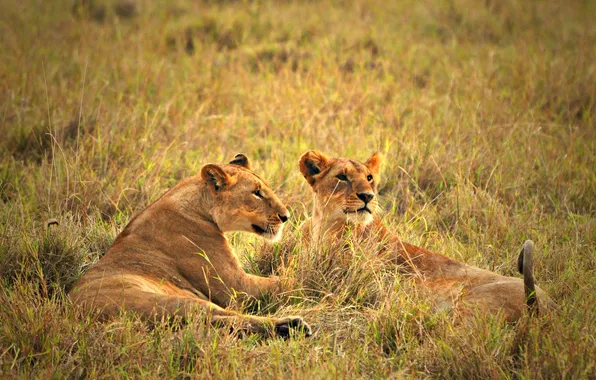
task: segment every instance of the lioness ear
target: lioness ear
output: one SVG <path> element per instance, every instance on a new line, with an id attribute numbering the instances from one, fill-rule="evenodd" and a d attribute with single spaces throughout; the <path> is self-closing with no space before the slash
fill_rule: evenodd
<path id="1" fill-rule="evenodd" d="M 219 191 L 227 186 L 231 183 L 231 179 L 229 175 L 219 166 L 214 164 L 206 164 L 201 170 L 201 176 L 204 181 L 209 184 L 211 189 L 215 192 Z"/>
<path id="2" fill-rule="evenodd" d="M 311 186 L 316 182 L 314 176 L 320 173 L 325 169 L 328 164 L 329 159 L 323 154 L 317 151 L 308 151 L 302 155 L 299 161 L 300 170 L 303 175 L 307 181 Z"/>
<path id="3" fill-rule="evenodd" d="M 365 163 L 365 164 L 374 175 L 378 175 L 380 170 L 381 165 L 383 161 L 383 157 L 382 153 L 378 152 L 375 152 Z"/>
<path id="4" fill-rule="evenodd" d="M 230 163 L 231 164 L 237 165 L 245 168 L 249 170 L 251 170 L 251 166 L 249 160 L 244 154 L 240 153 L 239 152 Z"/>

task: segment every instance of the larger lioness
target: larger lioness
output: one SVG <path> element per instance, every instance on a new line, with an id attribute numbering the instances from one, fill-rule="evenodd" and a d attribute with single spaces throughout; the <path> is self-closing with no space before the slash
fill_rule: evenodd
<path id="1" fill-rule="evenodd" d="M 299 162 L 300 170 L 314 192 L 314 207 L 311 219 L 307 220 L 303 227 L 303 236 L 312 243 L 328 242 L 343 238 L 345 230 L 349 227 L 359 238 L 376 239 L 384 244 L 380 254 L 397 264 L 402 272 L 412 275 L 416 284 L 423 285 L 434 302 L 436 308 L 456 311 L 459 316 L 470 316 L 478 311 L 501 315 L 508 321 L 517 321 L 528 307 L 534 312 L 552 303 L 541 289 L 535 286 L 532 271 L 533 242 L 528 241 L 524 244 L 518 260 L 518 268 L 524 279 L 509 277 L 465 264 L 442 255 L 401 241 L 397 235 L 389 232 L 378 217 L 373 214 L 378 205 L 378 185 L 380 178 L 379 172 L 383 157 L 378 152 L 363 163 L 345 158 L 331 158 L 317 151 L 310 151 L 303 154 Z"/>
<path id="2" fill-rule="evenodd" d="M 185 317 L 194 309 L 201 309 L 211 315 L 211 320 L 219 324 L 228 324 L 243 332 L 287 336 L 294 327 L 309 335 L 311 328 L 299 317 L 272 318 L 244 315 L 225 309 L 234 297 L 258 298 L 262 293 L 279 291 L 280 281 L 277 277 L 264 278 L 245 273 L 223 233 L 227 231 L 248 231 L 270 239 L 278 238 L 288 217 L 288 211 L 265 182 L 251 170 L 247 157 L 240 154 L 227 165 L 206 164 L 200 174 L 183 180 L 131 220 L 115 241 L 104 257 L 80 278 L 69 295 L 74 303 L 89 309 L 98 309 L 103 317 L 117 315 L 122 308 L 133 311 L 145 318 Z"/>

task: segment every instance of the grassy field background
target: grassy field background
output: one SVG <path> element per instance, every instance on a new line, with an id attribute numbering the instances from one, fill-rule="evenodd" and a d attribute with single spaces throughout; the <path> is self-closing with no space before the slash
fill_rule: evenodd
<path id="1" fill-rule="evenodd" d="M 0 377 L 93 377 L 334 378 L 387 377 L 596 378 L 596 146 L 596 54 L 595 3 L 590 1 L 544 1 L 486 0 L 231 2 L 178 0 L 170 1 L 3 1 L 0 24 Z M 130 218 L 182 178 L 195 174 L 207 162 L 227 162 L 238 152 L 245 153 L 291 209 L 293 217 L 283 242 L 270 248 L 252 234 L 229 235 L 248 272 L 280 274 L 288 279 L 287 294 L 265 300 L 257 314 L 300 314 L 313 326 L 315 336 L 288 341 L 233 337 L 205 325 L 200 315 L 179 330 L 160 324 L 151 329 L 128 314 L 103 324 L 73 308 L 64 293 L 105 251 Z M 506 326 L 493 319 L 479 317 L 471 328 L 453 325 L 448 315 L 433 314 L 426 300 L 390 269 L 368 259 L 370 248 L 354 245 L 348 253 L 330 249 L 315 252 L 301 245 L 297 228 L 311 210 L 311 194 L 296 165 L 300 154 L 309 149 L 364 160 L 377 149 L 386 156 L 380 193 L 385 223 L 409 242 L 502 274 L 516 276 L 515 257 L 525 238 L 536 241 L 535 270 L 536 281 L 561 307 L 554 315 Z M 60 223 L 47 231 L 44 223 L 53 217 Z"/>

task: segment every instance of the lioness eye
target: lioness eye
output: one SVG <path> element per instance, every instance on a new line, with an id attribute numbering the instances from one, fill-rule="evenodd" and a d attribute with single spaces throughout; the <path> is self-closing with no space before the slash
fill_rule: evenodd
<path id="1" fill-rule="evenodd" d="M 370 183 L 371 181 L 372 183 L 373 177 L 370 173 L 367 177 L 367 179 Z"/>
<path id="2" fill-rule="evenodd" d="M 346 177 L 344 174 L 340 174 L 335 177 L 342 181 L 348 181 L 347 175 Z"/>
<path id="3" fill-rule="evenodd" d="M 258 190 L 258 189 L 253 192 L 253 193 L 256 197 L 261 198 L 263 198 L 263 196 L 260 190 Z"/>

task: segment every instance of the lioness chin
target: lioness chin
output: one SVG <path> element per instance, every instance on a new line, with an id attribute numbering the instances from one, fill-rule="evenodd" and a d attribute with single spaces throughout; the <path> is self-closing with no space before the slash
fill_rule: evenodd
<path id="1" fill-rule="evenodd" d="M 378 206 L 378 187 L 382 157 L 378 152 L 363 163 L 346 158 L 331 158 L 317 151 L 310 151 L 303 154 L 299 161 L 300 171 L 311 187 L 314 195 L 313 216 L 304 223 L 302 231 L 307 243 L 317 244 L 341 241 L 349 228 L 356 237 L 367 239 L 375 239 L 383 243 L 380 255 L 397 265 L 400 271 L 413 277 L 416 284 L 421 285 L 432 299 L 436 309 L 455 311 L 458 316 L 467 317 L 479 312 L 501 315 L 506 321 L 517 321 L 527 308 L 533 313 L 554 305 L 545 293 L 534 285 L 532 269 L 533 243 L 529 240 L 524 243 L 518 262 L 518 268 L 524 279 L 504 276 L 454 260 L 442 255 L 401 241 L 397 235 L 389 232 L 380 219 L 372 214 Z"/>
<path id="2" fill-rule="evenodd" d="M 217 325 L 224 324 L 241 333 L 257 333 L 267 336 L 276 335 L 288 337 L 291 330 L 299 330 L 310 336 L 310 327 L 299 317 L 272 318 L 244 315 L 225 309 L 234 298 L 254 299 L 263 293 L 278 292 L 281 281 L 275 277 L 265 278 L 245 273 L 223 233 L 229 231 L 248 231 L 270 239 L 278 238 L 288 217 L 288 211 L 267 184 L 250 169 L 250 164 L 246 156 L 239 154 L 227 165 L 206 164 L 200 174 L 183 180 L 131 220 L 105 255 L 81 277 L 69 294 L 73 302 L 87 309 L 98 310 L 103 318 L 114 316 L 124 309 L 133 311 L 143 318 L 166 319 L 170 317 L 186 317 L 197 308 L 210 315 L 210 320 Z"/>

